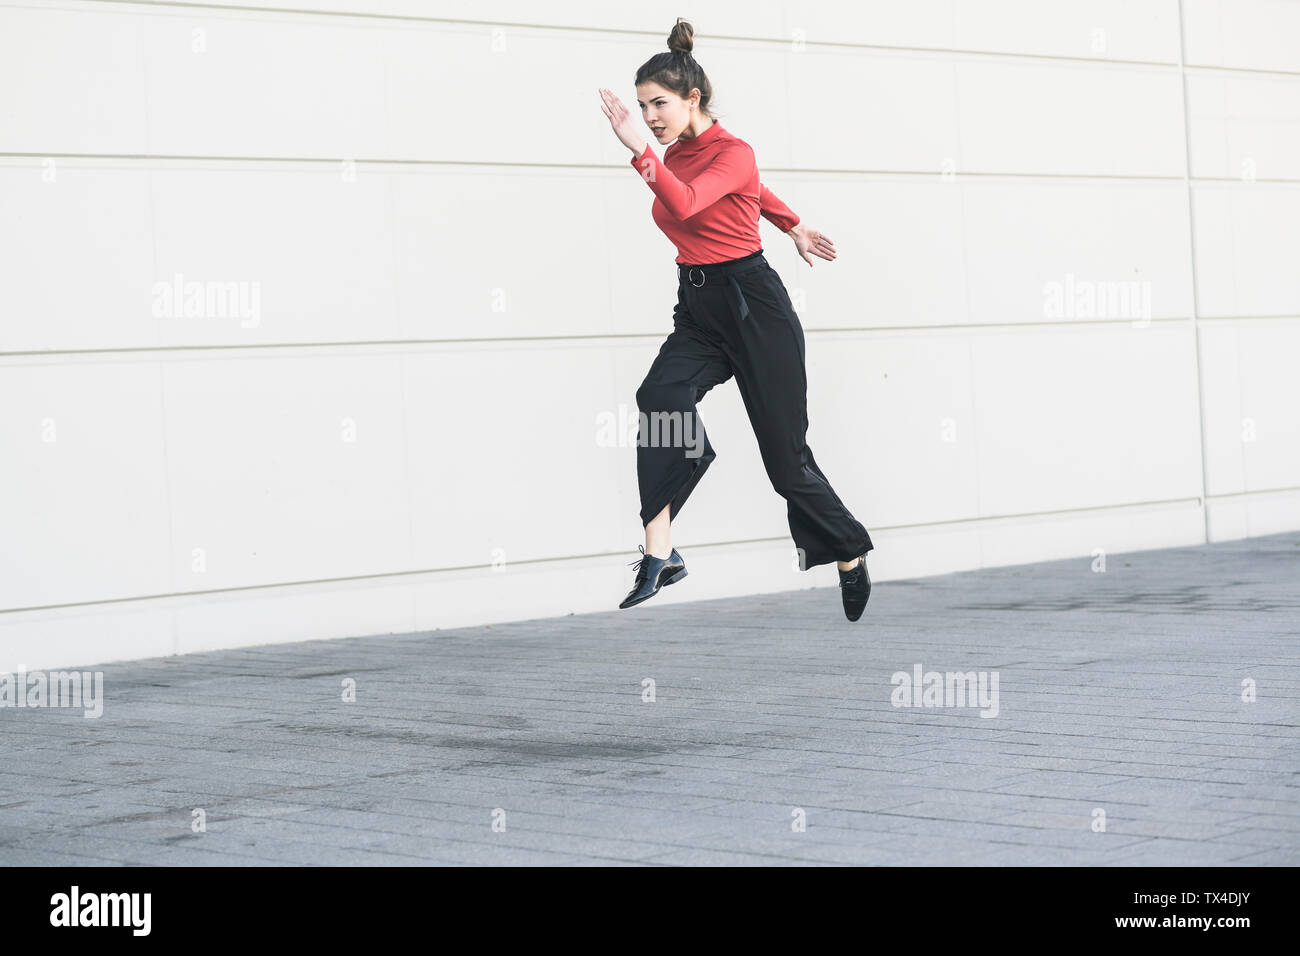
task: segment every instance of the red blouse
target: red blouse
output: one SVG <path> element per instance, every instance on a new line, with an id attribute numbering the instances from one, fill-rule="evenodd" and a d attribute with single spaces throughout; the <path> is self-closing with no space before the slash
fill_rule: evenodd
<path id="1" fill-rule="evenodd" d="M 644 153 L 630 160 L 656 196 L 651 209 L 654 221 L 678 249 L 677 263 L 705 264 L 740 258 L 762 249 L 758 222 L 760 214 L 786 233 L 800 222 L 800 218 L 761 182 L 754 152 L 748 143 L 729 133 L 717 121 L 695 137 L 676 140 L 666 148 L 662 162 L 647 143 Z"/>

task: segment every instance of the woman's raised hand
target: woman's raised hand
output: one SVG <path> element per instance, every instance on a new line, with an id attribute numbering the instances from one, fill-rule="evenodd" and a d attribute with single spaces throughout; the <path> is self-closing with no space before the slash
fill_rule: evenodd
<path id="1" fill-rule="evenodd" d="M 605 88 L 597 88 L 601 98 L 601 108 L 610 121 L 612 129 L 621 142 L 632 151 L 634 155 L 639 156 L 643 154 L 648 144 L 638 133 L 632 114 L 612 91 Z"/>
<path id="2" fill-rule="evenodd" d="M 830 261 L 834 260 L 837 255 L 833 242 L 821 232 L 808 228 L 802 224 L 797 225 L 787 233 L 793 240 L 801 257 L 812 267 L 813 263 L 809 257 L 809 253 Z"/>

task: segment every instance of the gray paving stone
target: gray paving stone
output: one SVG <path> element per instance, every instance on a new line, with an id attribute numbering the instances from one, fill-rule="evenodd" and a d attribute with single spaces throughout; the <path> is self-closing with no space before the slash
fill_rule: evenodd
<path id="1" fill-rule="evenodd" d="M 276 645 L 104 665 L 106 713 L 98 719 L 42 708 L 0 710 L 0 865 L 636 865 L 1091 866 L 1294 865 L 1300 861 L 1300 792 L 1293 779 L 1300 748 L 1300 597 L 1300 533 L 1196 547 L 1112 555 L 1106 575 L 1095 575 L 1085 558 L 878 583 L 863 621 L 844 622 L 833 588 L 421 633 Z M 891 677 L 918 664 L 926 671 L 998 671 L 999 714 L 982 718 L 975 707 L 894 707 Z M 1257 680 L 1259 701 L 1240 701 L 1243 676 Z M 1107 833 L 1089 829 L 1093 807 L 1107 809 Z M 339 699 L 344 676 L 359 682 L 355 704 Z M 195 807 L 207 812 L 207 833 L 188 828 Z M 656 680 L 656 701 L 640 699 L 646 676 Z M 806 813 L 806 832 L 790 830 L 793 809 Z M 505 810 L 506 832 L 490 827 L 496 808 Z"/>
<path id="2" fill-rule="evenodd" d="M 1234 865 L 1243 866 L 1251 865 L 1274 866 L 1293 866 L 1300 865 L 1300 852 L 1293 848 L 1283 848 L 1279 849 L 1265 849 L 1229 858 L 1229 862 Z"/>
<path id="3" fill-rule="evenodd" d="M 1114 856 L 1111 861 L 1126 865 L 1145 866 L 1213 866 L 1230 865 L 1243 856 L 1243 849 L 1221 844 L 1153 838 L 1149 841 L 1129 847 Z"/>
<path id="4" fill-rule="evenodd" d="M 1261 849 L 1277 850 L 1286 848 L 1294 843 L 1289 832 L 1280 832 L 1275 830 L 1253 829 L 1248 827 L 1243 829 L 1228 829 L 1213 838 L 1212 842 L 1250 848 L 1255 852 Z"/>

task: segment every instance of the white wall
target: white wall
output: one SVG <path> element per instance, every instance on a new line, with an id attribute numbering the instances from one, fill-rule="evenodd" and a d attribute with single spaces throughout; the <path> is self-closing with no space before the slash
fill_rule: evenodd
<path id="1" fill-rule="evenodd" d="M 811 447 L 837 491 L 873 535 L 875 580 L 1026 561 L 1117 552 L 1274 533 L 1300 527 L 1300 229 L 1300 3 L 1289 0 L 982 0 L 640 4 L 352 0 L 241 0 L 220 4 L 0 0 L 0 451 L 0 669 L 52 667 L 258 643 L 395 632 L 614 609 L 627 589 L 640 535 L 634 445 L 601 447 L 598 415 L 635 412 L 635 391 L 671 324 L 675 252 L 649 218 L 651 197 L 599 109 L 596 86 L 610 86 L 635 110 L 634 69 L 660 48 L 676 14 L 692 19 L 725 126 L 755 146 L 765 181 L 841 253 L 809 270 L 786 238 L 764 222 L 764 247 L 792 294 L 807 333 Z M 674 527 L 693 576 L 656 603 L 835 584 L 834 565 L 797 572 L 782 499 L 770 488 L 733 382 L 700 405 L 719 457 Z M 241 283 L 259 293 L 257 318 L 155 316 L 154 287 L 179 273 L 188 280 Z M 1133 282 L 1150 292 L 1150 313 L 1051 314 L 1048 285 Z"/>

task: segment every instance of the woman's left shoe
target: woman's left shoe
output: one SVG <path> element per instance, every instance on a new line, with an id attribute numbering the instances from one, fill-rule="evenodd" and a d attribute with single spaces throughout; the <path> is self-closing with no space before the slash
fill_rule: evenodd
<path id="1" fill-rule="evenodd" d="M 864 554 L 859 559 L 857 564 L 850 571 L 838 570 L 842 595 L 842 601 L 845 614 L 849 621 L 855 621 L 859 619 L 869 599 L 871 584 L 866 565 L 866 558 Z"/>
<path id="2" fill-rule="evenodd" d="M 644 546 L 638 546 L 643 556 L 632 564 L 637 564 L 634 586 L 620 604 L 619 608 L 628 608 L 643 602 L 658 593 L 661 587 L 674 583 L 686 576 L 687 572 L 682 558 L 674 548 L 667 559 L 657 558 L 645 551 Z"/>

